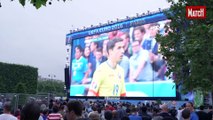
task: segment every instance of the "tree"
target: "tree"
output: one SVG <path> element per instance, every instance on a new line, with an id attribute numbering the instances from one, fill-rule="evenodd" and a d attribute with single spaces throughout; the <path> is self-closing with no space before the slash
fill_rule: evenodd
<path id="1" fill-rule="evenodd" d="M 64 86 L 64 82 L 63 82 L 59 80 L 55 80 L 45 79 L 39 78 L 38 81 L 37 93 L 39 94 L 42 93 L 51 93 L 55 94 L 59 96 L 63 96 L 65 95 Z"/>
<path id="2" fill-rule="evenodd" d="M 37 9 L 41 8 L 42 6 L 46 6 L 47 2 L 50 6 L 52 3 L 52 1 L 52 0 L 50 0 L 49 1 L 48 3 L 48 0 L 23 0 L 19 0 L 19 3 L 23 6 L 27 5 L 26 4 L 26 2 L 30 2 L 30 4 L 31 4 Z M 57 1 L 61 1 L 65 2 L 68 1 L 72 1 L 70 0 L 58 0 Z M 0 7 L 2 7 L 1 1 L 0 3 Z M 12 0 L 10 1 L 14 1 L 16 0 Z M 57 0 L 53 0 L 54 1 L 55 1 Z"/>
<path id="3" fill-rule="evenodd" d="M 20 82 L 15 86 L 15 89 L 16 93 L 26 93 L 26 89 L 27 89 L 25 84 Z"/>
<path id="4" fill-rule="evenodd" d="M 19 93 L 24 90 L 27 93 L 32 94 L 36 93 L 37 85 L 38 69 L 33 67 L 24 65 L 12 64 L 4 63 L 0 62 L 0 92 L 13 93 Z M 23 86 L 27 86 L 28 87 L 23 87 Z M 24 89 L 19 89 L 19 88 L 23 88 Z"/>
<path id="5" fill-rule="evenodd" d="M 169 26 L 168 25 L 166 29 L 170 31 L 168 35 L 164 36 L 158 35 L 156 39 L 160 43 L 161 47 L 161 51 L 167 61 L 168 69 L 167 75 L 173 74 L 173 76 L 177 85 L 183 85 L 183 92 L 192 91 L 202 91 L 202 93 L 213 91 L 213 24 L 212 26 L 213 20 L 213 13 L 212 8 L 213 0 L 179 0 L 179 2 L 175 2 L 172 0 L 167 0 L 172 4 L 169 11 L 164 12 L 171 21 L 172 21 Z M 187 19 L 185 6 L 206 6 L 207 12 L 207 19 Z"/>

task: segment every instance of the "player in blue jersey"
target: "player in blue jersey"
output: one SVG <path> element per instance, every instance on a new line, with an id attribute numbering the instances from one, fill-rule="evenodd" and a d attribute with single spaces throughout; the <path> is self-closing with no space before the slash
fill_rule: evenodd
<path id="1" fill-rule="evenodd" d="M 72 74 L 71 73 L 72 77 L 72 84 L 80 84 L 84 83 L 84 80 L 85 82 L 88 75 L 88 63 L 86 59 L 82 56 L 83 52 L 83 50 L 81 46 L 79 45 L 78 44 L 75 48 L 75 59 L 73 59 L 72 64 L 72 72 L 71 70 Z"/>

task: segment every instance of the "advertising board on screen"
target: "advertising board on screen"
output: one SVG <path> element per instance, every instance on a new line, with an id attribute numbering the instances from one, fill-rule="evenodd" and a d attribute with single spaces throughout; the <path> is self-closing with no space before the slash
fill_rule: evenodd
<path id="1" fill-rule="evenodd" d="M 71 33 L 66 35 L 66 43 L 71 45 L 70 70 L 70 97 L 76 97 L 84 96 L 91 97 L 113 97 L 130 98 L 134 97 L 141 98 L 145 98 L 164 97 L 169 98 L 176 97 L 176 89 L 174 81 L 165 75 L 167 68 L 166 62 L 163 58 L 162 54 L 160 54 L 160 46 L 155 38 L 158 33 L 162 35 L 167 35 L 168 31 L 166 31 L 165 26 L 170 23 L 163 13 L 157 13 L 155 14 L 139 17 L 103 26 L 81 31 Z"/>

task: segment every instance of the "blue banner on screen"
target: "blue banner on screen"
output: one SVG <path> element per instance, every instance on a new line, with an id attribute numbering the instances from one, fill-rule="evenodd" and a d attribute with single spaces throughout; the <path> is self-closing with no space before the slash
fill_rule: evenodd
<path id="1" fill-rule="evenodd" d="M 158 14 L 137 18 L 114 24 L 93 29 L 74 33 L 67 35 L 67 44 L 71 44 L 72 48 L 71 49 L 70 74 L 71 75 L 70 96 L 97 96 L 104 97 L 108 96 L 131 97 L 176 97 L 176 86 L 172 79 L 172 75 L 169 77 L 165 76 L 167 69 L 166 61 L 163 58 L 162 54 L 160 54 L 160 46 L 155 38 L 158 33 L 165 36 L 169 33 L 165 26 L 169 25 L 170 22 L 163 13 L 158 13 Z"/>
<path id="2" fill-rule="evenodd" d="M 167 19 L 165 15 L 162 13 L 157 13 L 159 14 L 155 14 L 151 15 L 138 18 L 134 18 L 134 19 L 122 22 L 116 23 L 112 25 L 107 25 L 103 27 L 95 28 L 96 29 L 87 30 L 79 32 L 77 32 L 69 34 L 66 35 L 66 44 L 71 44 L 71 41 L 74 39 L 78 39 L 84 37 L 93 35 L 98 34 L 99 34 L 112 31 L 122 29 L 133 27 L 149 23 L 157 22 L 158 21 Z"/>

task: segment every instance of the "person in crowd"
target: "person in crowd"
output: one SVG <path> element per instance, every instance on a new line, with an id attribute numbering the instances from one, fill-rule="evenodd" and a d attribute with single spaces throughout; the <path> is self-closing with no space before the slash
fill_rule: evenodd
<path id="1" fill-rule="evenodd" d="M 48 106 L 51 111 L 54 103 L 54 100 L 52 99 L 50 99 L 49 104 L 49 106 Z"/>
<path id="2" fill-rule="evenodd" d="M 211 104 L 208 108 L 208 120 L 213 120 L 213 109 Z"/>
<path id="3" fill-rule="evenodd" d="M 121 61 L 120 60 L 119 65 L 123 68 L 124 72 L 124 76 L 125 82 L 128 82 L 129 80 L 129 69 L 130 65 L 129 67 L 130 62 L 129 64 L 129 58 L 127 56 L 123 55 L 123 57 Z"/>
<path id="4" fill-rule="evenodd" d="M 177 111 L 177 118 L 178 120 L 182 120 L 182 112 L 185 108 L 186 103 L 185 105 L 185 103 L 181 105 Z"/>
<path id="5" fill-rule="evenodd" d="M 154 120 L 162 120 L 165 119 L 161 116 L 155 116 L 151 119 Z"/>
<path id="6" fill-rule="evenodd" d="M 125 116 L 120 119 L 122 120 L 129 120 L 131 119 L 127 116 Z"/>
<path id="7" fill-rule="evenodd" d="M 156 23 L 151 23 L 148 29 L 149 36 L 148 34 L 149 37 L 145 39 L 143 43 L 142 48 L 149 51 L 149 54 L 151 61 L 153 69 L 154 70 L 158 73 L 158 79 L 163 80 L 165 80 L 166 64 L 165 60 L 164 60 L 162 55 L 157 53 L 160 51 L 159 47 L 160 47 L 155 38 L 156 36 L 159 32 L 160 24 Z"/>
<path id="8" fill-rule="evenodd" d="M 199 120 L 208 120 L 208 115 L 204 110 L 204 106 L 202 104 L 199 108 L 199 112 L 198 110 L 196 113 L 198 116 Z"/>
<path id="9" fill-rule="evenodd" d="M 109 40 L 107 39 L 103 41 L 103 46 L 102 44 L 103 48 L 102 52 L 103 50 L 103 56 L 107 58 L 108 55 L 107 50 L 107 44 Z"/>
<path id="10" fill-rule="evenodd" d="M 97 49 L 99 46 L 98 42 L 96 42 L 92 41 L 90 44 L 90 49 L 89 62 L 94 60 L 95 58 L 95 53 Z"/>
<path id="11" fill-rule="evenodd" d="M 151 120 L 152 118 L 147 112 L 147 107 L 146 106 L 142 106 L 141 109 L 141 113 L 139 114 L 142 118 L 142 120 Z"/>
<path id="12" fill-rule="evenodd" d="M 48 115 L 47 119 L 50 120 L 63 120 L 63 116 L 59 113 L 59 107 L 56 105 L 54 105 L 53 108 L 53 112 Z"/>
<path id="13" fill-rule="evenodd" d="M 16 117 L 11 114 L 11 103 L 9 102 L 5 102 L 3 105 L 3 114 L 0 114 L 0 120 L 18 120 Z M 37 120 L 38 120 L 38 119 L 37 118 Z"/>
<path id="14" fill-rule="evenodd" d="M 90 55 L 91 51 L 90 53 L 90 47 L 88 46 L 86 46 L 84 50 L 84 57 L 87 61 L 88 65 L 88 76 L 86 77 L 88 77 L 86 82 L 84 82 L 88 84 L 91 80 L 92 72 L 92 67 L 91 69 L 92 65 L 91 61 L 89 61 L 90 59 Z"/>
<path id="15" fill-rule="evenodd" d="M 169 110 L 169 112 L 171 116 L 172 119 L 174 120 L 178 120 L 177 117 L 177 110 L 175 108 L 171 108 L 173 109 Z"/>
<path id="16" fill-rule="evenodd" d="M 150 24 L 146 24 L 142 25 L 146 31 L 146 34 L 148 30 L 151 23 Z"/>
<path id="17" fill-rule="evenodd" d="M 146 37 L 143 42 L 142 47 L 143 49 L 147 50 L 156 55 L 158 54 L 158 44 L 155 38 L 159 31 L 159 29 L 160 25 L 157 23 L 154 23 L 150 24 L 148 31 L 149 31 L 148 34 L 149 34 L 147 39 Z"/>
<path id="18" fill-rule="evenodd" d="M 100 116 L 97 112 L 93 112 L 89 114 L 89 118 L 92 120 L 100 120 Z"/>
<path id="19" fill-rule="evenodd" d="M 89 46 L 86 46 L 84 50 L 84 55 L 83 55 L 85 59 L 89 62 L 90 50 Z"/>
<path id="20" fill-rule="evenodd" d="M 126 96 L 126 91 L 124 79 L 124 69 L 117 64 L 122 60 L 124 52 L 123 46 L 123 40 L 119 38 L 115 38 L 115 39 L 109 41 L 107 44 L 108 60 L 102 63 L 96 70 L 94 74 L 93 79 L 88 92 L 88 96 Z"/>
<path id="21" fill-rule="evenodd" d="M 0 114 L 4 113 L 3 112 L 3 102 L 1 98 L 0 99 Z"/>
<path id="22" fill-rule="evenodd" d="M 129 81 L 132 82 L 149 81 L 153 81 L 154 79 L 157 75 L 153 70 L 150 62 L 149 53 L 147 50 L 143 50 L 140 46 L 140 42 L 136 40 L 137 41 L 133 41 L 132 44 L 133 56 L 130 57 L 130 68 Z"/>
<path id="23" fill-rule="evenodd" d="M 107 109 L 104 113 L 105 120 L 112 120 L 113 115 L 112 112 L 113 111 L 108 110 Z"/>
<path id="24" fill-rule="evenodd" d="M 102 49 L 103 48 L 97 48 L 95 52 L 95 60 L 94 58 L 91 62 L 90 60 L 91 64 L 91 78 L 93 78 L 94 71 L 98 68 L 99 65 L 107 60 L 107 58 L 103 56 Z"/>
<path id="25" fill-rule="evenodd" d="M 75 58 L 72 63 L 72 75 L 71 73 L 72 77 L 72 84 L 80 84 L 84 83 L 83 84 L 87 81 L 88 73 L 88 64 L 87 60 L 83 57 L 83 48 L 79 45 L 78 44 L 75 48 Z"/>
<path id="26" fill-rule="evenodd" d="M 132 50 L 130 42 L 130 38 L 129 33 L 123 33 L 121 36 L 122 40 L 123 38 L 124 46 L 124 55 L 128 57 L 129 59 L 132 55 Z"/>
<path id="27" fill-rule="evenodd" d="M 96 54 L 95 56 L 96 52 L 96 51 L 98 48 L 100 46 L 98 41 L 91 41 L 90 44 L 89 48 L 90 46 L 90 53 L 88 62 L 89 64 L 88 63 L 89 67 L 89 77 L 92 78 L 94 73 L 94 64 L 93 64 L 95 60 L 96 62 Z M 93 40 L 97 38 L 99 36 L 93 36 Z M 90 80 L 89 83 L 91 82 Z"/>
<path id="28" fill-rule="evenodd" d="M 123 118 L 126 114 L 125 110 L 123 109 L 121 104 L 117 106 L 117 110 L 118 118 Z"/>
<path id="29" fill-rule="evenodd" d="M 47 119 L 49 112 L 47 108 L 45 109 L 43 109 L 42 112 L 41 117 L 42 115 L 43 120 L 47 120 Z"/>
<path id="30" fill-rule="evenodd" d="M 190 118 L 190 114 L 191 114 L 189 109 L 184 109 L 181 114 L 182 114 L 182 116 L 183 120 L 192 120 Z"/>
<path id="31" fill-rule="evenodd" d="M 112 39 L 118 38 L 124 33 L 120 32 L 122 31 L 117 30 L 110 32 L 109 31 L 109 36 L 108 34 L 109 40 L 114 40 Z"/>
<path id="32" fill-rule="evenodd" d="M 142 120 L 142 117 L 138 115 L 138 111 L 137 108 L 133 107 L 131 110 L 131 114 L 129 116 L 130 120 Z"/>
<path id="33" fill-rule="evenodd" d="M 127 106 L 125 113 L 126 112 L 127 117 L 128 116 L 131 115 L 131 109 L 128 107 Z"/>
<path id="34" fill-rule="evenodd" d="M 14 114 L 15 117 L 19 120 L 20 120 L 20 116 L 21 112 L 20 109 L 17 109 Z"/>
<path id="35" fill-rule="evenodd" d="M 85 46 L 90 46 L 90 41 L 91 43 L 92 36 L 89 36 L 85 37 L 85 42 L 84 40 Z"/>
<path id="36" fill-rule="evenodd" d="M 82 117 L 83 118 L 88 118 L 88 112 L 84 104 L 83 102 L 83 104 Z"/>
<path id="37" fill-rule="evenodd" d="M 32 102 L 26 103 L 23 108 L 21 112 L 21 118 L 20 116 L 21 119 L 19 120 L 42 120 L 42 118 L 40 118 L 40 112 L 41 112 L 39 104 L 33 101 Z"/>
<path id="38" fill-rule="evenodd" d="M 81 118 L 82 118 L 82 116 L 83 106 L 81 102 L 76 100 L 71 100 L 73 101 L 69 101 L 67 105 L 67 110 L 66 117 L 67 115 L 67 120 L 77 120 Z"/>
<path id="39" fill-rule="evenodd" d="M 168 105 L 164 103 L 165 104 L 160 105 L 161 111 L 158 115 L 158 116 L 162 116 L 164 118 L 171 118 L 170 114 L 169 113 Z"/>
<path id="40" fill-rule="evenodd" d="M 135 41 L 139 41 L 139 45 L 142 46 L 143 44 L 144 36 L 146 32 L 143 26 L 137 26 L 139 27 L 135 27 L 133 30 L 133 36 Z"/>
<path id="41" fill-rule="evenodd" d="M 65 116 L 66 112 L 65 107 L 67 107 L 63 104 L 60 104 L 60 105 L 59 109 L 60 107 L 59 112 L 63 117 L 65 120 L 66 116 L 66 114 Z"/>
<path id="42" fill-rule="evenodd" d="M 119 64 L 124 70 L 124 74 L 125 82 L 129 82 L 129 66 L 130 62 L 129 64 L 129 58 L 132 54 L 130 53 L 133 53 L 129 50 L 131 49 L 130 44 L 130 39 L 129 34 L 125 32 L 125 33 L 122 34 L 121 37 L 123 39 L 124 47 L 124 54 L 122 59 Z"/>
<path id="43" fill-rule="evenodd" d="M 111 102 L 108 102 L 105 108 L 106 110 L 110 110 L 111 111 L 115 110 L 115 108 Z"/>
<path id="44" fill-rule="evenodd" d="M 91 108 L 92 111 L 88 114 L 88 116 L 92 113 L 98 113 L 97 108 L 97 107 L 94 103 Z"/>
<path id="45" fill-rule="evenodd" d="M 113 117 L 112 115 L 112 120 L 121 120 L 118 118 L 118 114 L 117 110 L 113 110 L 112 113 Z"/>
<path id="46" fill-rule="evenodd" d="M 189 109 L 190 111 L 190 120 L 199 120 L 198 116 L 194 110 L 194 106 L 192 102 L 188 102 L 187 104 L 186 102 L 186 109 Z"/>

